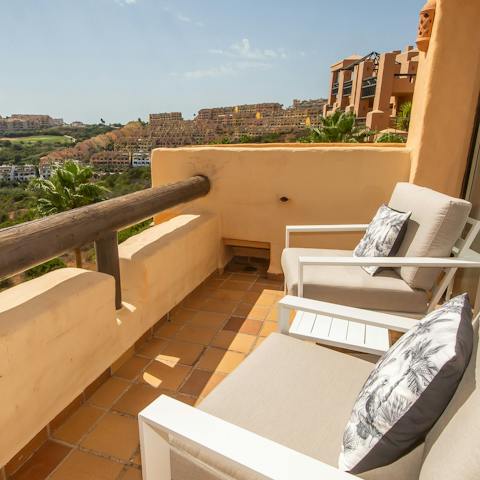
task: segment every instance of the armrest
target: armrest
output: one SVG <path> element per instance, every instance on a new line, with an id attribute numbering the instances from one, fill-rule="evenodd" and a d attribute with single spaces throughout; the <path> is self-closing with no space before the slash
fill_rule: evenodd
<path id="1" fill-rule="evenodd" d="M 330 266 L 367 266 L 390 267 L 400 267 L 404 266 L 419 267 L 468 268 L 480 268 L 480 261 L 469 260 L 457 257 L 440 258 L 436 257 L 343 257 L 323 257 L 301 256 L 299 259 L 299 266 L 313 265 Z"/>
<path id="2" fill-rule="evenodd" d="M 208 450 L 273 480 L 289 480 L 293 478 L 327 480 L 353 480 L 359 478 L 270 440 L 164 395 L 162 395 L 139 414 L 140 434 L 143 476 L 143 480 L 170 480 L 170 449 L 167 437 L 172 434 L 183 438 L 192 443 L 198 448 Z"/>
<path id="3" fill-rule="evenodd" d="M 450 257 L 446 258 L 430 257 L 332 257 L 324 257 L 300 256 L 298 262 L 298 296 L 303 298 L 303 278 L 305 266 L 367 266 L 390 267 L 398 267 L 409 266 L 413 267 L 446 268 L 452 269 L 463 268 L 480 268 L 480 261 L 467 260 L 461 257 Z"/>
<path id="4" fill-rule="evenodd" d="M 364 231 L 368 228 L 368 224 L 343 224 L 339 225 L 286 225 L 286 238 L 285 247 L 288 248 L 289 246 L 289 241 L 290 233 L 324 233 L 347 232 L 355 232 Z"/>
<path id="5" fill-rule="evenodd" d="M 381 327 L 401 332 L 406 332 L 419 322 L 411 318 L 341 305 L 325 302 L 299 297 L 287 295 L 278 302 L 279 314 L 279 330 L 283 333 L 288 333 L 288 327 L 289 311 L 294 310 L 330 316 L 345 320 L 352 320 L 369 325 Z"/>

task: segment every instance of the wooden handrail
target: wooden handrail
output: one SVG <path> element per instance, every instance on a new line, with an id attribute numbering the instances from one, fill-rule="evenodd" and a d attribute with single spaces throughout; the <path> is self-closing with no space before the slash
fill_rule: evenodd
<path id="1" fill-rule="evenodd" d="M 116 307 L 121 309 L 121 291 L 118 256 L 117 231 L 146 219 L 162 211 L 182 203 L 190 201 L 205 195 L 210 191 L 210 180 L 204 176 L 198 175 L 182 181 L 158 187 L 154 187 L 115 198 L 6 228 L 0 230 L 0 279 L 12 276 L 89 242 L 95 242 L 97 261 L 97 270 L 114 276 L 116 281 Z"/>

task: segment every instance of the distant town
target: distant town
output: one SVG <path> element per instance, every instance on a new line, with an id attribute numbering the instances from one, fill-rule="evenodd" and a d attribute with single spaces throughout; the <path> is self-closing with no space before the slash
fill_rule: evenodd
<path id="1" fill-rule="evenodd" d="M 258 141 L 265 137 L 270 140 L 279 139 L 281 135 L 294 139 L 312 125 L 318 125 L 326 99 L 302 100 L 295 99 L 290 107 L 285 108 L 279 103 L 265 103 L 203 109 L 198 112 L 193 120 L 185 120 L 180 112 L 150 114 L 148 123 L 131 122 L 121 128 L 116 127 L 105 133 L 64 148 L 56 149 L 39 159 L 38 165 L 31 164 L 17 165 L 0 165 L 0 179 L 6 181 L 28 181 L 36 176 L 49 179 L 54 166 L 68 159 L 90 164 L 98 170 L 108 172 L 118 172 L 131 168 L 149 166 L 151 149 L 158 147 L 178 147 L 188 145 Z M 52 118 L 47 115 L 26 115 L 16 114 L 6 118 L 0 118 L 0 134 L 24 133 L 67 126 L 62 120 Z M 80 122 L 73 122 L 68 126 L 75 129 L 88 127 Z"/>
<path id="2" fill-rule="evenodd" d="M 405 141 L 409 121 L 399 122 L 399 117 L 402 112 L 409 117 L 418 63 L 418 51 L 411 46 L 403 50 L 382 53 L 372 52 L 364 56 L 353 55 L 337 62 L 331 66 L 330 90 L 326 98 L 305 100 L 295 99 L 288 108 L 279 103 L 264 103 L 200 109 L 193 119 L 184 119 L 181 112 L 151 113 L 147 123 L 140 119 L 125 124 L 106 125 L 102 119 L 98 125 L 87 125 L 78 121 L 67 124 L 60 118 L 53 118 L 49 115 L 15 114 L 5 118 L 0 117 L 0 181 L 13 183 L 26 182 L 36 177 L 49 178 L 56 167 L 68 159 L 91 165 L 97 172 L 112 173 L 150 165 L 150 150 L 159 147 L 173 148 L 181 146 L 226 143 L 291 142 L 308 140 L 309 133 L 337 111 L 354 116 L 356 125 L 366 129 L 365 135 L 351 138 L 364 141 L 383 135 L 383 141 Z M 329 138 L 310 136 L 310 141 L 335 141 Z"/>

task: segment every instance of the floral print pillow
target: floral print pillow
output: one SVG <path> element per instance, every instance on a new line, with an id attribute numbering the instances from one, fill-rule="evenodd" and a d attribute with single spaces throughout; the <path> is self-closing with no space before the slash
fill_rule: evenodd
<path id="1" fill-rule="evenodd" d="M 451 300 L 438 309 L 432 312 L 406 333 L 385 353 L 369 376 L 359 394 L 344 432 L 343 443 L 339 459 L 339 469 L 356 474 L 392 463 L 419 444 L 443 412 L 456 390 L 470 359 L 473 346 L 472 312 L 466 293 Z"/>
<path id="2" fill-rule="evenodd" d="M 386 205 L 382 205 L 379 209 L 369 225 L 363 238 L 353 252 L 353 257 L 383 257 L 394 256 L 398 250 L 405 234 L 411 212 L 400 212 L 391 208 Z M 363 267 L 363 269 L 372 276 L 379 271 L 382 267 L 370 266 Z"/>

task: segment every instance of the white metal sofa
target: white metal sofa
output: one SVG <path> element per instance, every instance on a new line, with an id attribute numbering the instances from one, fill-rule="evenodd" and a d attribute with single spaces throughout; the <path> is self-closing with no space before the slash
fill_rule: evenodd
<path id="1" fill-rule="evenodd" d="M 144 480 L 150 480 L 287 479 L 345 480 L 359 478 L 374 480 L 472 480 L 480 478 L 480 390 L 477 386 L 480 380 L 480 359 L 477 353 L 479 325 L 476 321 L 474 352 L 468 368 L 454 397 L 423 443 L 393 464 L 364 473 L 358 477 L 339 471 L 336 467 L 344 430 L 357 394 L 374 365 L 369 356 L 347 354 L 280 334 L 272 334 L 195 409 L 163 395 L 139 414 Z M 328 314 L 333 307 L 336 314 L 362 322 L 405 331 L 417 321 L 409 318 L 324 304 L 323 309 Z M 280 328 L 285 331 L 288 325 L 288 305 L 281 305 Z"/>
<path id="2" fill-rule="evenodd" d="M 457 269 L 471 267 L 467 253 L 480 230 L 480 222 L 467 217 L 472 206 L 469 202 L 442 194 L 426 188 L 407 183 L 397 183 L 388 205 L 396 210 L 412 212 L 405 236 L 396 257 L 378 258 L 353 258 L 352 251 L 290 247 L 291 234 L 301 232 L 324 233 L 358 231 L 364 231 L 369 225 L 307 225 L 286 227 L 286 246 L 282 254 L 282 266 L 285 274 L 286 292 L 293 295 L 361 308 L 420 316 L 433 309 L 438 303 L 450 284 Z M 388 268 L 372 276 L 359 267 L 372 265 Z M 464 239 L 462 234 L 467 223 L 469 228 Z M 445 275 L 439 279 L 442 269 Z M 449 258 L 453 252 L 456 258 Z"/>

